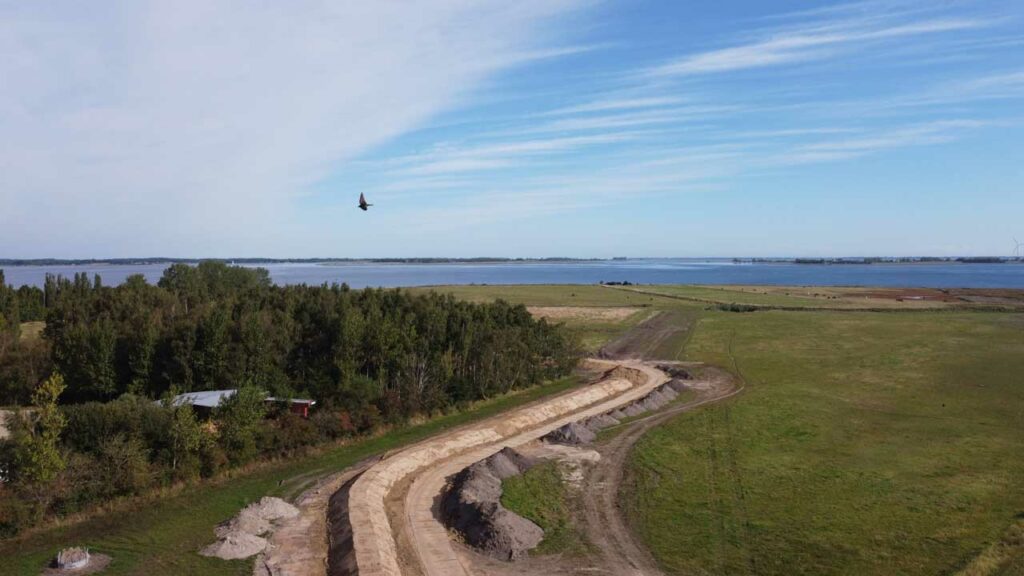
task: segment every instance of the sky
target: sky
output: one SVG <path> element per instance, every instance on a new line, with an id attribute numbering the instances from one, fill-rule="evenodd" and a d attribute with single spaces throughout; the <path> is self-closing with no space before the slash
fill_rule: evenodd
<path id="1" fill-rule="evenodd" d="M 1019 0 L 863 1 L 723 0 L 719 2 L 559 0 L 424 0 L 251 2 L 210 0 L 96 2 L 0 0 L 0 258 L 225 257 L 629 256 L 634 257 L 943 255 L 1011 255 L 1024 234 L 1024 4 Z M 361 191 L 374 206 L 365 213 L 355 207 Z"/>

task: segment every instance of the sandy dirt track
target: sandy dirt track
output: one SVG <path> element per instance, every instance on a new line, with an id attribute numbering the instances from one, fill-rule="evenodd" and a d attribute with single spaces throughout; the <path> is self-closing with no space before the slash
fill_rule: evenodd
<path id="1" fill-rule="evenodd" d="M 298 516 L 287 520 L 270 536 L 268 550 L 257 558 L 254 568 L 254 576 L 275 576 L 288 575 L 323 576 L 327 575 L 328 539 L 327 512 L 330 497 L 345 483 L 368 468 L 377 459 L 369 459 L 342 471 L 328 476 L 300 496 L 295 503 L 300 512 Z"/>
<path id="2" fill-rule="evenodd" d="M 611 410 L 641 397 L 669 379 L 663 372 L 639 362 L 594 361 L 608 368 L 620 365 L 628 368 L 629 378 L 614 378 L 584 387 L 532 406 L 527 407 L 404 449 L 368 469 L 353 485 L 349 499 L 349 512 L 353 531 L 356 565 L 361 576 L 395 576 L 409 574 L 456 576 L 469 573 L 459 558 L 445 528 L 435 516 L 435 501 L 444 485 L 445 477 L 507 446 L 515 447 L 535 439 L 564 424 Z M 387 501 L 401 501 L 402 514 L 393 526 L 388 514 Z M 407 491 L 404 495 L 391 493 L 396 486 Z M 408 542 L 409 549 L 399 550 L 398 542 Z"/>

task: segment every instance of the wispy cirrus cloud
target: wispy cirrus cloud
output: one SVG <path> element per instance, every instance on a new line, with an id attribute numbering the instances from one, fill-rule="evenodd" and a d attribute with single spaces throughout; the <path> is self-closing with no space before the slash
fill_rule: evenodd
<path id="1" fill-rule="evenodd" d="M 907 37 L 974 29 L 989 26 L 990 22 L 978 19 L 955 18 L 925 20 L 901 24 L 880 25 L 876 22 L 866 23 L 860 20 L 822 24 L 818 23 L 805 27 L 772 34 L 765 38 L 735 46 L 688 55 L 665 63 L 648 70 L 646 74 L 656 77 L 668 77 L 718 73 L 804 62 L 822 59 L 835 54 L 837 50 L 856 47 L 857 45 Z"/>

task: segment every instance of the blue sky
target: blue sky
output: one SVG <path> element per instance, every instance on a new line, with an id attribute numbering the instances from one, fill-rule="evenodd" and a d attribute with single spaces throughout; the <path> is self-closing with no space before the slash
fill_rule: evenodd
<path id="1" fill-rule="evenodd" d="M 517 2 L 436 0 L 416 3 L 296 2 L 279 7 L 241 2 L 107 2 L 87 11 L 72 3 L 0 3 L 0 136 L 0 257 L 200 256 L 618 256 L 1002 255 L 1024 234 L 1024 5 L 1017 1 L 879 2 L 706 2 L 546 0 Z M 367 214 L 354 209 L 360 191 L 375 205 Z"/>

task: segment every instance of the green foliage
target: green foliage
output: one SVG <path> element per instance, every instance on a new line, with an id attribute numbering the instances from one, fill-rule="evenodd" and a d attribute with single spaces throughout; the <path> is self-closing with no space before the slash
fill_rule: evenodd
<path id="1" fill-rule="evenodd" d="M 578 383 L 575 379 L 567 378 L 475 405 L 469 410 L 438 417 L 416 426 L 406 427 L 330 448 L 314 455 L 293 459 L 213 482 L 200 482 L 173 497 L 155 500 L 94 517 L 81 523 L 50 528 L 16 540 L 0 541 L 0 573 L 24 576 L 38 576 L 41 567 L 62 547 L 84 545 L 99 552 L 111 553 L 117 560 L 107 571 L 113 574 L 146 574 L 150 576 L 176 576 L 180 575 L 225 576 L 252 573 L 251 563 L 206 558 L 194 553 L 211 541 L 211 526 L 237 513 L 241 507 L 268 494 L 285 496 L 301 492 L 310 480 L 344 468 L 372 455 L 379 454 L 422 440 L 441 431 L 452 429 L 564 391 Z M 0 492 L 0 523 L 7 502 Z"/>
<path id="2" fill-rule="evenodd" d="M 57 404 L 58 399 L 65 388 L 63 378 L 59 373 L 54 373 L 35 390 L 32 397 L 33 411 L 25 416 L 29 421 L 24 428 L 17 430 L 15 456 L 15 477 L 19 483 L 40 485 L 52 482 L 63 469 L 65 464 L 59 445 L 60 436 L 66 424 L 66 419 Z"/>
<path id="3" fill-rule="evenodd" d="M 266 414 L 266 392 L 253 386 L 242 386 L 236 393 L 222 401 L 220 406 L 214 411 L 220 438 L 220 443 L 231 462 L 236 465 L 251 460 L 257 453 L 256 439 L 261 424 Z"/>
<path id="4" fill-rule="evenodd" d="M 261 456 L 294 454 L 315 443 L 370 431 L 382 423 L 400 425 L 415 415 L 441 412 L 567 374 L 578 357 L 572 338 L 559 328 L 533 319 L 523 306 L 500 302 L 473 304 L 435 293 L 416 295 L 400 290 L 351 290 L 346 286 L 273 286 L 265 270 L 229 266 L 221 262 L 204 262 L 196 266 L 172 265 L 155 286 L 136 274 L 118 286 L 105 286 L 100 279 L 78 274 L 71 278 L 48 276 L 41 290 L 14 291 L 0 282 L 0 304 L 6 328 L 20 307 L 46 312 L 42 337 L 24 343 L 0 330 L 0 403 L 24 404 L 39 381 L 56 369 L 67 383 L 60 414 L 67 417 L 67 429 L 49 452 L 36 448 L 38 462 L 25 464 L 26 474 L 43 474 L 49 482 L 14 481 L 15 490 L 27 490 L 30 483 L 38 489 L 34 513 L 64 514 L 116 495 L 137 493 L 149 487 L 214 474 Z M 153 402 L 172 390 L 186 392 L 240 387 L 240 391 L 212 415 Z M 282 398 L 313 398 L 324 413 L 311 422 L 288 414 L 264 421 L 266 393 Z M 56 464 L 64 453 L 71 469 L 62 474 Z M 117 463 L 118 478 L 107 477 L 109 463 Z"/>
<path id="5" fill-rule="evenodd" d="M 103 473 L 102 479 L 104 484 L 108 489 L 108 495 L 119 495 L 138 494 L 148 487 L 152 480 L 147 450 L 142 441 L 136 437 L 115 436 L 104 440 L 99 447 L 97 460 Z"/>
<path id="6" fill-rule="evenodd" d="M 158 398 L 173 385 L 185 392 L 238 387 L 237 382 L 249 382 L 282 397 L 305 396 L 349 411 L 356 420 L 374 419 L 374 410 L 388 422 L 505 392 L 563 374 L 574 362 L 578 351 L 564 330 L 533 320 L 524 307 L 499 301 L 475 305 L 434 293 L 417 295 L 401 290 L 351 290 L 346 286 L 272 286 L 265 270 L 229 266 L 221 262 L 203 262 L 196 266 L 172 264 L 155 287 L 138 275 L 113 288 L 79 274 L 72 279 L 49 276 L 41 293 L 46 311 L 45 339 L 54 365 L 66 376 L 65 402 L 107 401 L 128 393 Z M 46 370 L 21 370 L 18 385 L 0 386 L 0 403 L 17 402 L 25 380 Z M 6 353 L 0 343 L 0 375 L 6 364 L 21 366 L 23 357 Z"/>
<path id="7" fill-rule="evenodd" d="M 178 406 L 170 406 L 166 409 L 171 411 L 169 434 L 169 448 L 172 473 L 175 479 L 189 479 L 197 475 L 200 470 L 200 450 L 204 442 L 204 434 L 195 412 L 190 404 Z"/>

